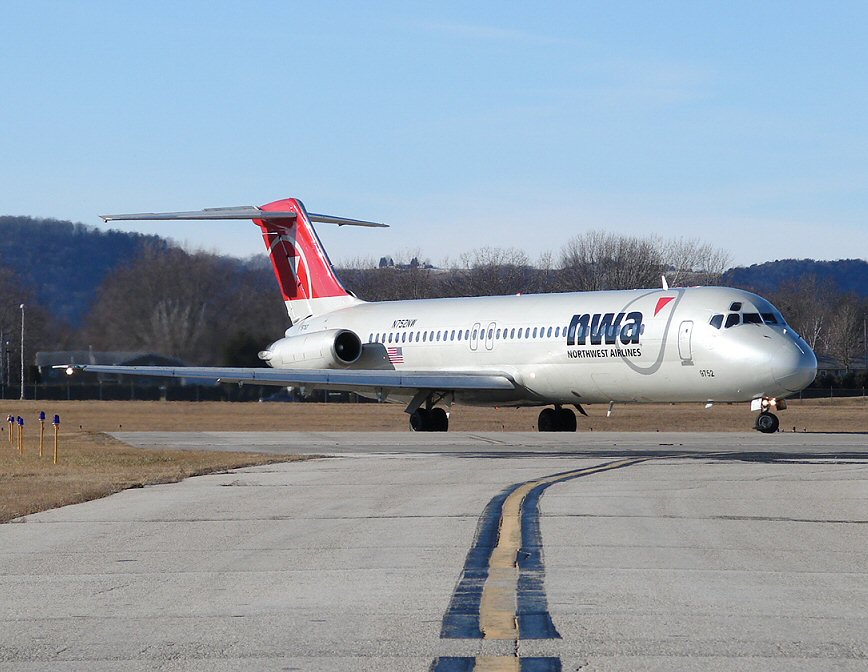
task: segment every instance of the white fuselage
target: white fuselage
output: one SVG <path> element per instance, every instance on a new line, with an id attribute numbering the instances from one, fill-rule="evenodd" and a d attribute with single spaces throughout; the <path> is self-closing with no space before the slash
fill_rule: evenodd
<path id="1" fill-rule="evenodd" d="M 484 405 L 533 405 L 614 402 L 731 402 L 786 397 L 810 384 L 816 373 L 816 357 L 804 341 L 786 324 L 778 311 L 761 297 L 741 290 L 717 287 L 682 288 L 360 303 L 303 321 L 287 330 L 286 337 L 269 346 L 270 366 L 288 368 L 305 366 L 292 356 L 294 338 L 324 330 L 345 329 L 355 332 L 363 344 L 362 357 L 348 368 L 420 371 L 480 371 L 505 372 L 519 384 L 515 391 L 455 391 L 455 402 Z M 407 391 L 385 389 L 376 394 L 383 399 L 406 401 Z M 371 389 L 358 391 L 370 396 Z"/>

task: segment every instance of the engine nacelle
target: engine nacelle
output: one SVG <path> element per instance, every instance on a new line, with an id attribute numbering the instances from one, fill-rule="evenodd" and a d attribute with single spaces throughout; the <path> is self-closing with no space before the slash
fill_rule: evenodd
<path id="1" fill-rule="evenodd" d="M 346 368 L 358 360 L 362 352 L 361 340 L 354 332 L 344 329 L 335 329 L 287 337 L 281 339 L 271 344 L 268 349 L 259 353 L 259 357 L 275 368 Z"/>

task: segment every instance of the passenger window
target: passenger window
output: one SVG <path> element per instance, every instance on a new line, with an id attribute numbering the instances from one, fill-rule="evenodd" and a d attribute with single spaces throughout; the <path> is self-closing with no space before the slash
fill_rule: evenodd
<path id="1" fill-rule="evenodd" d="M 537 328 L 535 327 L 534 326 L 532 334 L 533 338 L 536 338 L 537 336 Z"/>
<path id="2" fill-rule="evenodd" d="M 746 324 L 762 324 L 762 319 L 758 313 L 743 313 L 743 322 Z"/>
<path id="3" fill-rule="evenodd" d="M 422 332 L 422 340 L 423 342 L 427 342 L 427 332 Z"/>
<path id="4" fill-rule="evenodd" d="M 510 335 L 509 337 L 510 339 L 514 339 L 515 337 L 515 328 L 512 328 L 510 331 Z"/>
<path id="5" fill-rule="evenodd" d="M 391 332 L 388 336 L 388 342 L 391 343 L 393 342 L 393 335 Z"/>
<path id="6" fill-rule="evenodd" d="M 469 330 L 465 330 L 464 335 L 465 340 L 468 340 L 470 337 L 470 330 L 468 329 Z"/>
<path id="7" fill-rule="evenodd" d="M 548 327 L 547 332 L 547 337 L 550 338 L 552 337 L 552 327 Z"/>
<path id="8" fill-rule="evenodd" d="M 527 338 L 525 339 L 530 338 L 531 329 L 529 327 L 525 329 L 525 332 L 524 337 Z"/>
<path id="9" fill-rule="evenodd" d="M 436 341 L 438 341 L 439 343 L 441 336 L 441 331 L 438 330 L 436 333 Z"/>
<path id="10" fill-rule="evenodd" d="M 710 325 L 716 329 L 720 329 L 722 325 L 724 316 L 721 314 L 717 314 L 712 317 L 710 321 Z"/>
<path id="11" fill-rule="evenodd" d="M 487 337 L 490 341 L 493 337 L 493 333 L 495 331 L 491 328 L 489 328 L 487 336 Z"/>
<path id="12" fill-rule="evenodd" d="M 478 333 L 476 329 L 474 329 L 472 335 L 472 337 L 474 340 L 477 339 L 477 335 Z"/>
<path id="13" fill-rule="evenodd" d="M 560 327 L 556 327 L 555 330 L 554 334 L 555 338 L 557 338 L 559 337 Z"/>
<path id="14" fill-rule="evenodd" d="M 402 343 L 405 342 L 406 342 L 407 336 L 407 332 L 403 332 L 401 338 Z"/>
<path id="15" fill-rule="evenodd" d="M 725 328 L 729 328 L 736 325 L 740 324 L 740 315 L 737 313 L 731 313 L 727 316 L 725 324 Z"/>

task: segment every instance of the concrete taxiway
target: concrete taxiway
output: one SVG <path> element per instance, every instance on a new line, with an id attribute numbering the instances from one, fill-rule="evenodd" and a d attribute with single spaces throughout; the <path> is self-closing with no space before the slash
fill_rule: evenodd
<path id="1" fill-rule="evenodd" d="M 260 467 L 123 492 L 105 499 L 45 512 L 0 527 L 0 670 L 688 670 L 862 670 L 868 667 L 868 453 L 865 435 L 753 434 L 480 434 L 139 433 L 118 435 L 133 445 L 313 453 L 330 458 Z"/>

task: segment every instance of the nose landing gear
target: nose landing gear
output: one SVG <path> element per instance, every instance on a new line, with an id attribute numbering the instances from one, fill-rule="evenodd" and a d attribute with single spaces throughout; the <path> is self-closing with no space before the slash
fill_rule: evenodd
<path id="1" fill-rule="evenodd" d="M 774 433 L 778 431 L 779 425 L 779 418 L 774 414 L 766 411 L 759 414 L 756 419 L 755 428 L 762 433 Z"/>
<path id="2" fill-rule="evenodd" d="M 758 398 L 751 401 L 751 410 L 760 412 L 755 421 L 755 429 L 763 433 L 774 433 L 778 431 L 779 425 L 779 419 L 771 410 L 785 410 L 787 406 L 786 400 L 782 399 L 768 398 Z"/>
<path id="3" fill-rule="evenodd" d="M 575 432 L 577 427 L 577 422 L 575 414 L 572 410 L 557 405 L 553 408 L 545 408 L 540 412 L 538 420 L 538 430 L 541 432 Z"/>

